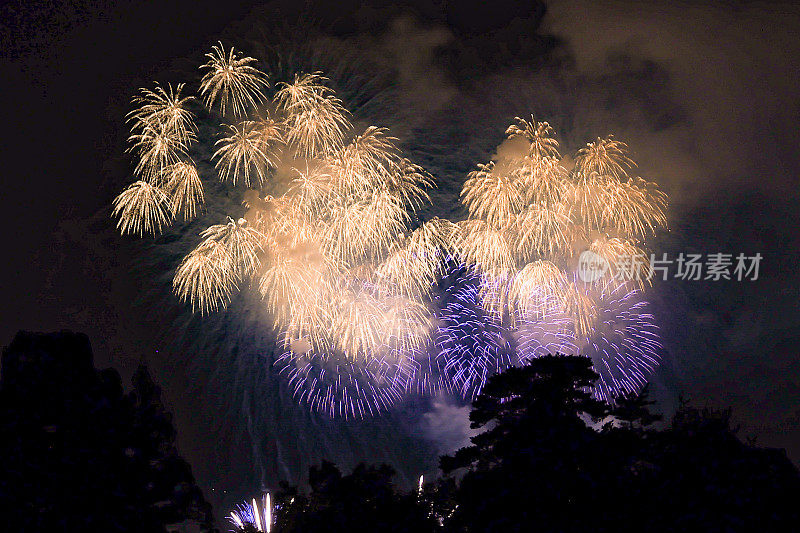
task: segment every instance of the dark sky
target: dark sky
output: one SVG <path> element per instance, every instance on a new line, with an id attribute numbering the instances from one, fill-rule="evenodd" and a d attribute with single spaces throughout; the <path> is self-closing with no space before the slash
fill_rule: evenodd
<path id="1" fill-rule="evenodd" d="M 492 155 L 512 117 L 532 113 L 554 125 L 568 153 L 596 137 L 612 132 L 629 143 L 643 175 L 661 184 L 671 196 L 670 231 L 656 244 L 659 251 L 764 255 L 760 281 L 708 283 L 672 281 L 656 286 L 652 297 L 665 340 L 664 364 L 654 380 L 654 390 L 667 410 L 681 393 L 699 403 L 732 407 L 745 435 L 756 434 L 764 445 L 787 447 L 795 462 L 800 461 L 800 331 L 798 251 L 800 151 L 798 88 L 800 80 L 800 11 L 777 3 L 567 2 L 522 5 L 517 2 L 435 2 L 413 5 L 347 2 L 313 4 L 230 0 L 223 2 L 11 2 L 0 8 L 2 51 L 2 226 L 6 235 L 0 340 L 7 344 L 17 330 L 76 329 L 91 336 L 98 366 L 115 366 L 126 379 L 143 356 L 154 367 L 175 412 L 182 447 L 204 485 L 242 490 L 242 484 L 274 480 L 285 464 L 298 465 L 288 448 L 310 450 L 304 462 L 324 453 L 345 464 L 356 456 L 393 458 L 363 444 L 377 434 L 377 443 L 389 441 L 392 423 L 406 424 L 402 439 L 448 440 L 462 428 L 441 426 L 459 406 L 442 405 L 422 414 L 412 408 L 387 422 L 343 430 L 306 416 L 294 428 L 253 428 L 276 420 L 262 413 L 258 391 L 281 403 L 281 391 L 253 388 L 226 395 L 238 372 L 255 379 L 246 360 L 262 340 L 241 320 L 187 318 L 164 284 L 176 262 L 169 242 L 143 243 L 115 235 L 108 205 L 130 177 L 124 151 L 124 118 L 132 92 L 153 80 L 180 82 L 217 38 L 235 42 L 257 56 L 257 41 L 286 50 L 286 62 L 340 69 L 351 82 L 370 79 L 380 105 L 364 105 L 365 116 L 385 118 L 410 154 L 439 178 L 436 214 L 457 217 L 456 194 L 467 170 Z M 253 455 L 290 457 L 254 466 Z M 329 442 L 299 446 L 297 439 Z"/>

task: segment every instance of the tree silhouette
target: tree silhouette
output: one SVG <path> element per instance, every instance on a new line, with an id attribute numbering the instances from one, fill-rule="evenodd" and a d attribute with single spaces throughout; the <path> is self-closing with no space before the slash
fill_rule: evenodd
<path id="1" fill-rule="evenodd" d="M 731 410 L 700 409 L 683 402 L 672 419 L 670 427 L 656 434 L 644 447 L 646 460 L 657 466 L 646 489 L 651 498 L 658 498 L 664 505 L 649 505 L 646 522 L 663 530 L 752 531 L 789 531 L 795 529 L 800 520 L 797 503 L 800 499 L 800 476 L 783 450 L 765 449 L 741 442 L 737 437 L 737 428 L 731 427 Z"/>
<path id="2" fill-rule="evenodd" d="M 797 527 L 800 496 L 800 474 L 782 451 L 763 449 L 741 442 L 730 424 L 730 411 L 701 410 L 684 403 L 664 430 L 652 428 L 660 416 L 650 412 L 647 388 L 637 395 L 619 397 L 612 408 L 591 397 L 589 387 L 597 377 L 588 358 L 551 356 L 535 359 L 526 367 L 510 369 L 491 378 L 473 405 L 472 427 L 486 430 L 472 438 L 473 445 L 441 459 L 442 471 L 451 476 L 439 484 L 437 516 L 446 516 L 445 529 L 456 532 L 533 531 L 541 532 L 596 531 L 789 531 Z M 451 488 L 458 474 L 462 475 L 454 492 Z"/>
<path id="3" fill-rule="evenodd" d="M 594 491 L 602 490 L 601 469 L 596 469 L 603 456 L 601 436 L 587 424 L 598 421 L 608 415 L 608 407 L 591 396 L 590 387 L 598 377 L 587 358 L 555 356 L 534 359 L 528 366 L 510 369 L 491 378 L 474 404 L 470 417 L 472 428 L 488 428 L 472 438 L 473 446 L 461 449 L 452 457 L 442 457 L 441 468 L 447 474 L 465 468 L 457 494 L 458 506 L 449 524 L 455 531 L 530 531 L 533 526 L 542 530 L 567 530 L 563 524 L 575 523 L 576 528 L 587 526 L 576 518 L 589 511 L 585 508 Z"/>
<path id="4" fill-rule="evenodd" d="M 338 531 L 357 532 L 423 532 L 436 530 L 436 522 L 430 517 L 427 509 L 418 501 L 416 493 L 400 494 L 393 488 L 392 481 L 395 471 L 387 465 L 371 466 L 360 464 L 348 475 L 343 475 L 333 463 L 324 460 L 321 465 L 310 467 L 308 482 L 311 490 L 306 497 L 295 488 L 283 483 L 281 491 L 276 494 L 276 531 L 306 533 Z"/>
<path id="5" fill-rule="evenodd" d="M 87 531 L 166 532 L 166 525 L 190 519 L 211 525 L 210 510 L 194 480 L 188 465 L 178 454 L 174 444 L 175 432 L 169 415 L 160 401 L 160 393 L 143 366 L 135 374 L 132 393 L 124 395 L 119 375 L 113 370 L 95 371 L 88 339 L 84 335 L 65 332 L 47 335 L 20 332 L 3 353 L 0 387 L 0 499 L 4 506 L 2 517 L 4 531 Z"/>
<path id="6" fill-rule="evenodd" d="M 640 394 L 620 396 L 612 407 L 592 397 L 591 387 L 597 377 L 588 358 L 553 355 L 537 358 L 524 367 L 512 368 L 489 379 L 470 412 L 471 427 L 484 431 L 471 439 L 473 444 L 441 459 L 442 480 L 405 494 L 394 489 L 392 467 L 359 465 L 347 476 L 327 460 L 309 469 L 308 492 L 283 482 L 274 499 L 275 532 L 457 532 L 793 531 L 800 522 L 800 474 L 782 450 L 765 449 L 739 440 L 729 412 L 695 407 L 684 401 L 667 426 L 656 428 L 660 415 L 651 413 L 647 387 Z M 3 353 L 0 381 L 0 494 L 2 531 L 41 531 L 166 532 L 168 525 L 191 519 L 210 529 L 212 516 L 187 464 L 177 452 L 173 422 L 161 399 L 161 392 L 143 365 L 135 372 L 131 393 L 124 394 L 118 374 L 112 370 L 95 371 L 87 337 L 64 332 L 50 335 L 20 333 Z"/>
<path id="7" fill-rule="evenodd" d="M 615 405 L 612 410 L 613 416 L 623 424 L 627 429 L 634 430 L 645 430 L 655 423 L 663 419 L 661 415 L 650 412 L 650 407 L 655 404 L 655 401 L 649 399 L 649 384 L 636 394 L 622 394 L 615 399 Z"/>

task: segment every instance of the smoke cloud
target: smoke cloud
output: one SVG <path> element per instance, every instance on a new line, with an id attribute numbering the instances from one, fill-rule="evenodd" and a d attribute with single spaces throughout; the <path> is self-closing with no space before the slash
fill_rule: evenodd
<path id="1" fill-rule="evenodd" d="M 795 97 L 800 75 L 800 43 L 796 36 L 800 15 L 797 7 L 775 3 L 749 3 L 741 7 L 673 2 L 551 2 L 543 29 L 564 39 L 574 64 L 570 71 L 577 76 L 603 78 L 623 64 L 630 69 L 659 70 L 665 74 L 659 83 L 675 106 L 679 119 L 664 123 L 644 119 L 630 136 L 642 165 L 652 170 L 652 178 L 689 195 L 704 195 L 722 188 L 756 188 L 779 195 L 796 189 L 800 157 L 795 149 L 800 138 L 796 125 L 800 114 L 800 101 Z M 662 106 L 663 102 L 648 102 L 648 94 L 637 95 L 643 112 L 650 106 Z"/>
<path id="2" fill-rule="evenodd" d="M 454 404 L 453 400 L 444 396 L 438 396 L 432 403 L 432 409 L 423 414 L 420 424 L 421 429 L 426 438 L 434 442 L 436 450 L 439 455 L 450 454 L 457 450 L 470 444 L 470 438 L 480 432 L 480 430 L 471 429 L 469 417 L 470 406 Z"/>

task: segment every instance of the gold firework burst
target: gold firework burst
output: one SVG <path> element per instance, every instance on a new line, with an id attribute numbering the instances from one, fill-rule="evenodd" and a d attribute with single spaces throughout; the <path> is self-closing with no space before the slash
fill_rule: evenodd
<path id="1" fill-rule="evenodd" d="M 197 129 L 194 120 L 194 116 L 187 108 L 188 103 L 194 100 L 193 96 L 181 96 L 185 85 L 181 82 L 174 90 L 171 84 L 168 84 L 166 89 L 156 82 L 154 91 L 143 87 L 139 95 L 133 98 L 132 103 L 139 106 L 128 114 L 128 121 L 133 122 L 132 132 L 141 131 L 147 126 L 174 137 L 179 144 L 188 145 L 196 139 L 195 133 Z"/>
<path id="2" fill-rule="evenodd" d="M 586 147 L 579 150 L 575 160 L 576 167 L 585 175 L 596 173 L 602 176 L 609 176 L 619 179 L 627 177 L 627 170 L 632 168 L 636 165 L 627 154 L 628 150 L 627 144 L 614 139 L 612 134 L 604 138 L 598 138 L 595 142 L 587 143 Z"/>
<path id="3" fill-rule="evenodd" d="M 119 217 L 117 227 L 123 235 L 131 233 L 142 235 L 146 233 L 155 235 L 161 233 L 164 227 L 168 226 L 173 216 L 168 195 L 153 184 L 141 180 L 132 184 L 114 199 L 112 216 Z"/>
<path id="4" fill-rule="evenodd" d="M 476 265 L 481 271 L 494 277 L 507 279 L 513 268 L 514 264 L 513 254 L 505 232 L 494 228 L 482 220 L 473 219 L 459 223 L 460 233 L 456 248 L 459 254 L 467 264 Z"/>
<path id="5" fill-rule="evenodd" d="M 223 246 L 229 259 L 229 266 L 233 273 L 240 277 L 248 276 L 260 266 L 259 254 L 263 251 L 262 246 L 264 238 L 261 233 L 249 225 L 245 219 L 241 218 L 236 221 L 229 217 L 227 224 L 212 225 L 201 233 L 205 243 L 218 242 Z"/>
<path id="6" fill-rule="evenodd" d="M 204 195 L 202 182 L 199 177 L 196 167 L 190 163 L 181 161 L 168 167 L 165 173 L 166 190 L 171 198 L 172 210 L 176 216 L 180 213 L 186 220 L 193 219 L 204 202 Z"/>
<path id="7" fill-rule="evenodd" d="M 263 90 L 268 87 L 267 75 L 251 65 L 257 62 L 253 57 L 241 57 L 232 46 L 227 53 L 221 43 L 212 47 L 213 51 L 205 56 L 210 60 L 199 68 L 207 71 L 200 82 L 200 93 L 204 97 L 205 105 L 210 109 L 215 103 L 219 103 L 220 111 L 223 115 L 230 109 L 236 117 L 244 117 L 249 109 L 255 109 L 257 105 L 265 101 Z"/>
<path id="8" fill-rule="evenodd" d="M 467 207 L 471 217 L 484 219 L 490 226 L 498 229 L 506 227 L 523 208 L 523 198 L 518 182 L 513 176 L 505 175 L 495 172 L 495 165 L 493 161 L 485 165 L 479 165 L 479 170 L 470 172 L 461 192 L 462 201 Z"/>
<path id="9" fill-rule="evenodd" d="M 347 113 L 341 103 L 323 83 L 327 80 L 319 73 L 296 75 L 293 83 L 279 83 L 280 88 L 275 97 L 276 104 L 287 114 L 286 123 L 287 128 L 286 141 L 296 149 L 299 154 L 305 157 L 313 157 L 332 150 L 341 145 L 346 131 L 351 128 L 346 117 Z"/>
<path id="10" fill-rule="evenodd" d="M 185 257 L 179 266 L 173 280 L 173 290 L 183 302 L 190 301 L 193 309 L 205 314 L 226 307 L 237 285 L 237 278 L 235 274 L 235 269 L 231 267 L 232 260 L 224 244 L 218 241 L 210 240 L 202 243 Z"/>
<path id="11" fill-rule="evenodd" d="M 242 178 L 246 186 L 254 185 L 259 186 L 265 182 L 268 167 L 273 166 L 272 154 L 266 151 L 267 147 L 263 142 L 262 132 L 259 127 L 259 123 L 252 121 L 244 121 L 238 126 L 223 125 L 228 129 L 229 135 L 217 141 L 216 146 L 220 146 L 211 158 L 217 159 L 216 166 L 222 181 L 229 180 L 235 185 L 238 179 Z"/>
<path id="12" fill-rule="evenodd" d="M 529 144 L 528 157 L 536 161 L 545 158 L 553 158 L 560 159 L 560 155 L 558 151 L 558 143 L 554 138 L 554 129 L 546 122 L 537 122 L 532 114 L 530 121 L 515 116 L 516 123 L 509 126 L 505 133 L 509 139 L 516 138 L 524 138 Z"/>

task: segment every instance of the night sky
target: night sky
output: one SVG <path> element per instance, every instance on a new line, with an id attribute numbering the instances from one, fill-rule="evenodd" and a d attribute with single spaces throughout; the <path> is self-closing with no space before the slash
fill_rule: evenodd
<path id="1" fill-rule="evenodd" d="M 139 361 L 146 360 L 164 390 L 176 419 L 180 447 L 215 506 L 287 477 L 297 482 L 308 465 L 325 457 L 347 466 L 360 460 L 392 462 L 408 485 L 422 472 L 435 473 L 436 455 L 464 443 L 467 407 L 450 400 L 412 400 L 380 419 L 358 422 L 331 421 L 297 406 L 266 364 L 272 345 L 254 302 L 244 296 L 233 301 L 230 314 L 195 317 L 169 293 L 172 273 L 193 236 L 239 200 L 229 192 L 216 194 L 203 220 L 178 226 L 155 240 L 119 236 L 110 217 L 112 199 L 130 180 L 131 161 L 124 153 L 127 131 L 124 121 L 134 91 L 154 81 L 195 83 L 203 54 L 219 39 L 287 70 L 324 70 L 360 120 L 390 127 L 408 155 L 436 176 L 439 188 L 426 215 L 464 217 L 456 199 L 467 172 L 493 155 L 513 117 L 533 114 L 553 125 L 567 153 L 608 132 L 629 144 L 642 176 L 659 183 L 670 196 L 669 229 L 652 247 L 657 253 L 726 253 L 764 256 L 758 281 L 667 281 L 656 284 L 650 295 L 664 341 L 663 362 L 651 383 L 661 408 L 669 413 L 681 395 L 699 404 L 732 408 L 742 436 L 755 435 L 762 445 L 786 448 L 793 461 L 800 464 L 800 272 L 798 265 L 800 147 L 800 9 L 790 4 L 746 2 L 733 6 L 703 2 L 551 2 L 521 6 L 519 2 L 314 3 L 229 1 L 214 4 L 203 2 L 11 2 L 0 8 L 2 51 L 2 224 L 5 236 L 0 337 L 6 345 L 19 329 L 42 331 L 69 329 L 84 332 L 91 338 L 97 367 L 114 366 L 127 382 Z"/>

